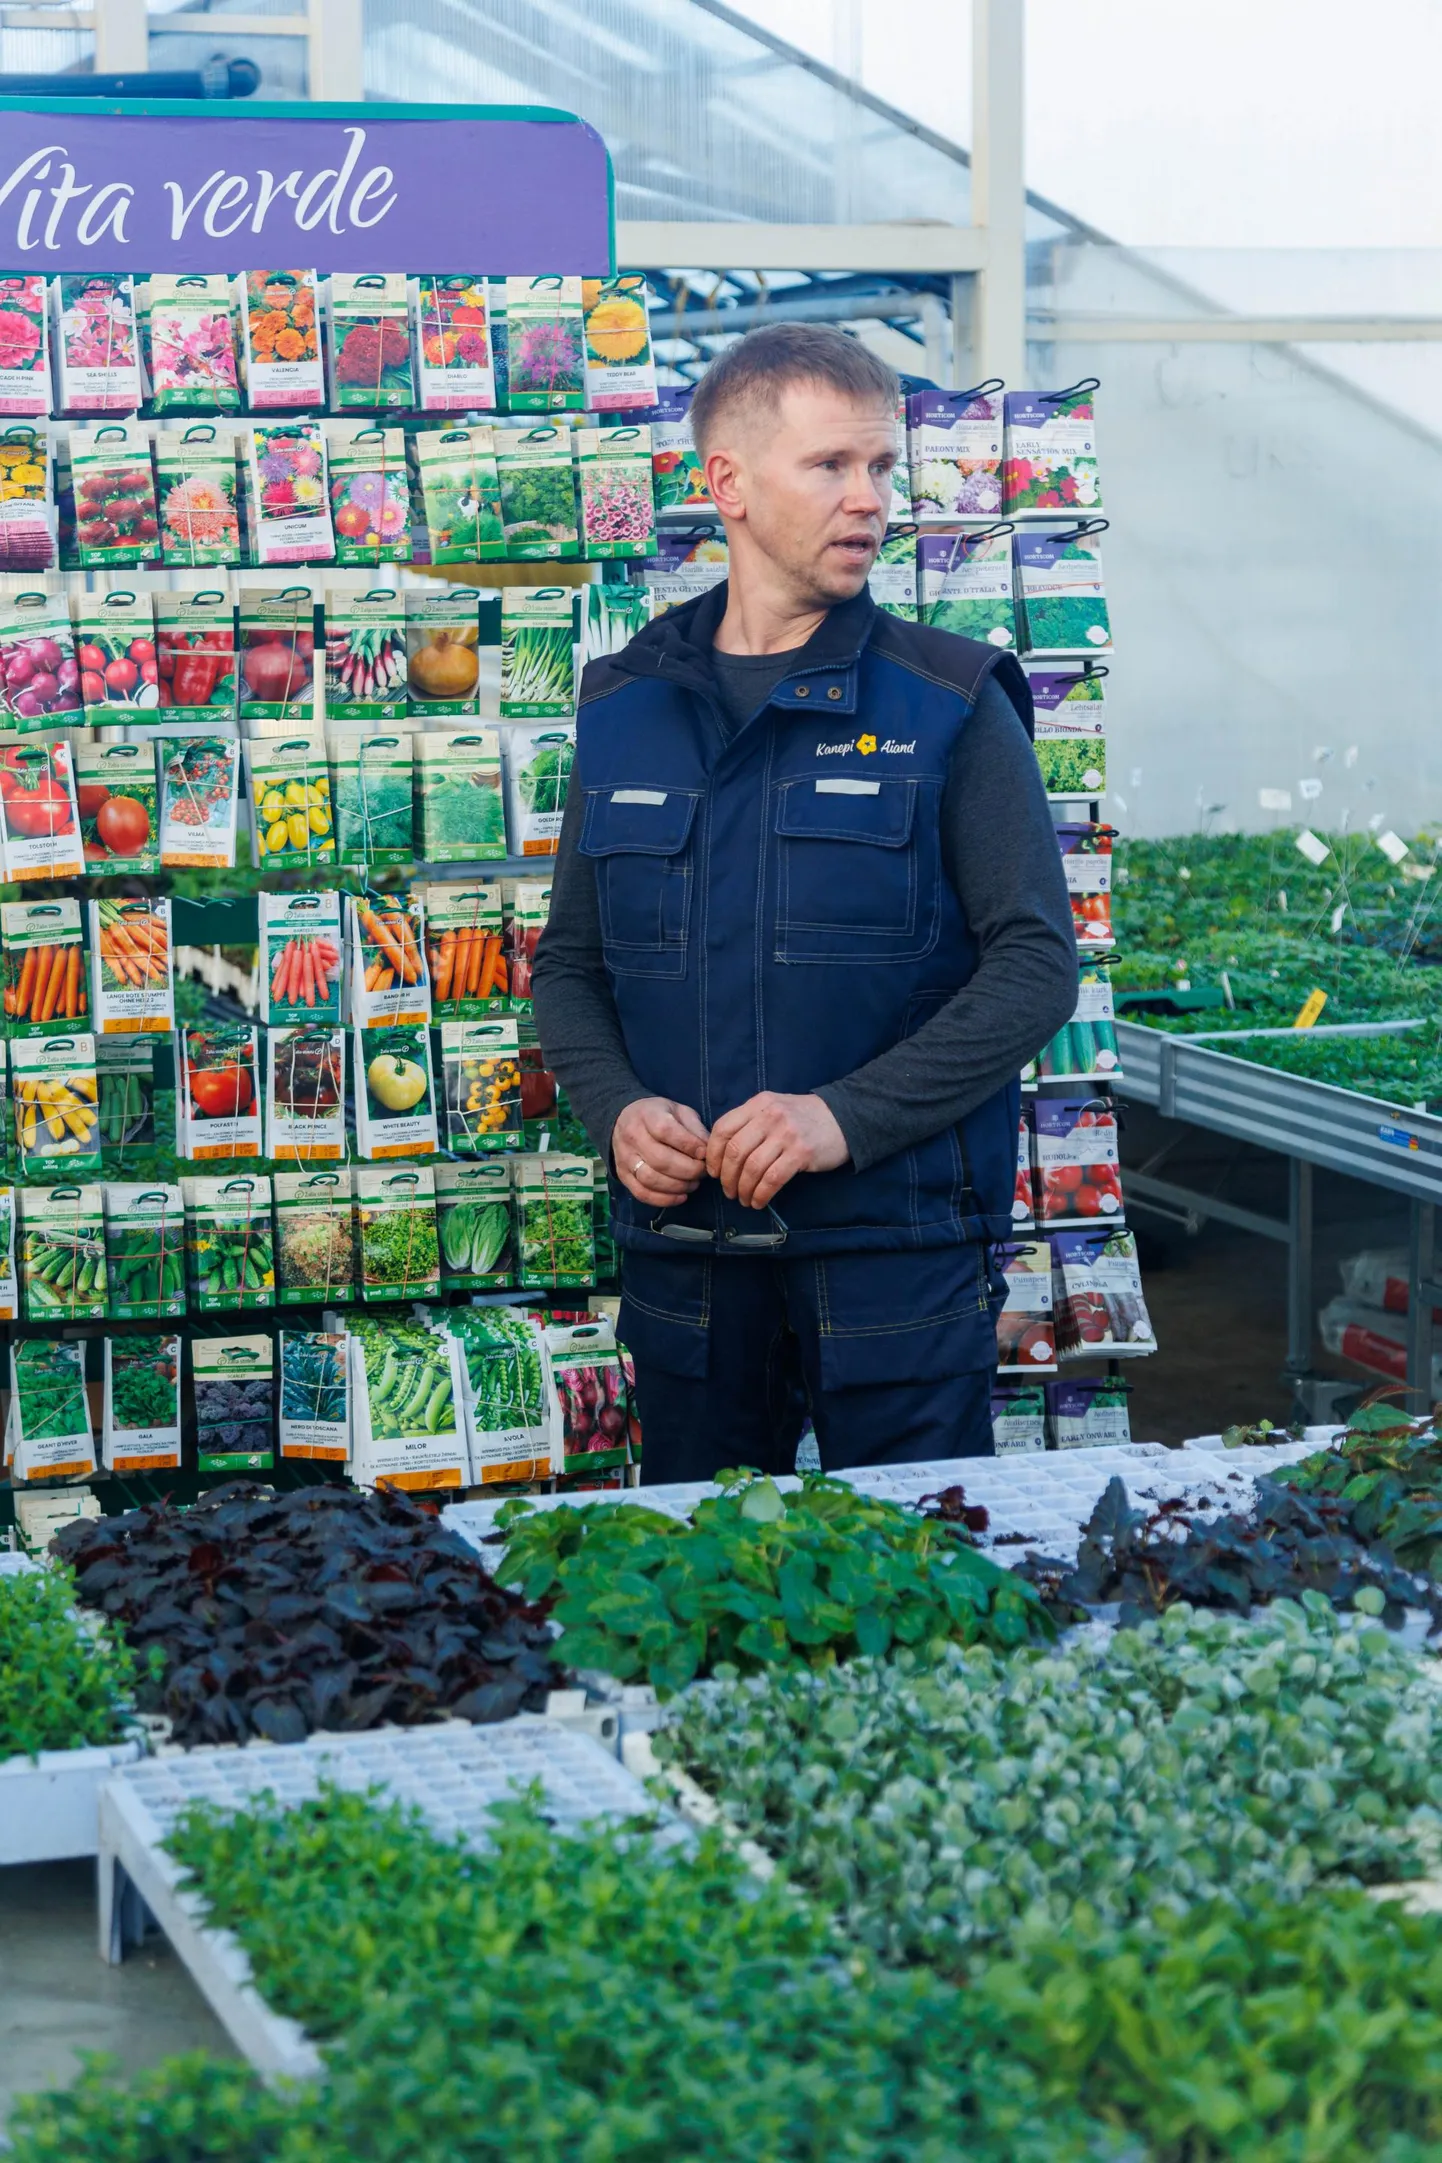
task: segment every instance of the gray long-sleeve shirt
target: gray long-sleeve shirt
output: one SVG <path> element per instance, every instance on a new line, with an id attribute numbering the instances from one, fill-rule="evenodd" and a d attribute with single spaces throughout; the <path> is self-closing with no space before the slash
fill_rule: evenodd
<path id="1" fill-rule="evenodd" d="M 817 1089 L 842 1128 L 854 1167 L 867 1167 L 950 1126 L 1009 1082 L 1074 1011 L 1077 977 L 1075 934 L 1053 823 L 1030 740 L 1006 692 L 988 682 L 958 740 L 940 807 L 944 867 L 979 945 L 979 963 L 969 983 L 919 1031 L 848 1075 Z M 533 970 L 536 1019 L 545 1055 L 599 1153 L 609 1160 L 612 1127 L 625 1106 L 652 1094 L 631 1064 L 605 970 L 594 864 L 577 853 L 583 801 L 574 789 L 567 802 L 552 880 L 551 912 Z M 771 679 L 753 656 L 712 655 L 718 693 L 734 726 L 749 720 L 796 657 L 780 653 Z"/>

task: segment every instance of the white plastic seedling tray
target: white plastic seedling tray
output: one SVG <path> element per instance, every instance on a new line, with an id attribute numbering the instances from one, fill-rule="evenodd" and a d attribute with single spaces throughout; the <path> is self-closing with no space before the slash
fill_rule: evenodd
<path id="1" fill-rule="evenodd" d="M 68 1860 L 93 1856 L 98 1852 L 98 1801 L 102 1783 L 118 1768 L 141 1758 L 139 1740 L 119 1744 L 43 1752 L 35 1760 L 22 1756 L 0 1760 L 0 1866 Z"/>
<path id="2" fill-rule="evenodd" d="M 255 1987 L 247 1959 L 233 1935 L 207 1926 L 200 1898 L 179 1889 L 183 1872 L 161 1845 L 180 1812 L 194 1802 L 238 1810 L 265 1790 L 290 1807 L 314 1797 L 322 1777 L 352 1792 L 380 1788 L 387 1797 L 418 1806 L 438 1833 L 486 1844 L 491 1806 L 538 1782 L 553 1822 L 567 1831 L 587 1821 L 656 1813 L 656 1803 L 600 1743 L 539 1718 L 480 1727 L 458 1721 L 427 1727 L 310 1737 L 304 1744 L 201 1748 L 145 1759 L 109 1778 L 101 1791 L 99 1817 L 99 1924 L 101 1956 L 116 1963 L 142 1932 L 147 1909 L 164 1932 L 240 2051 L 265 2076 L 311 2077 L 321 2069 L 320 2055 L 298 2024 L 271 2011 Z"/>
<path id="3" fill-rule="evenodd" d="M 37 1563 L 27 1554 L 18 1550 L 0 1549 L 0 1578 L 25 1574 L 37 1568 Z"/>

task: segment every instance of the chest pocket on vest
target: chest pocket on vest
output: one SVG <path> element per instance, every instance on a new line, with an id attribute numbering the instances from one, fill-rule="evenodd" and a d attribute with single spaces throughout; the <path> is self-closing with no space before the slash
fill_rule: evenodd
<path id="1" fill-rule="evenodd" d="M 693 866 L 689 843 L 699 792 L 637 788 L 587 789 L 580 853 L 595 860 L 600 923 L 607 962 L 618 973 L 684 976 L 693 884 Z"/>
<path id="2" fill-rule="evenodd" d="M 895 961 L 917 958 L 929 951 L 937 936 L 938 854 L 935 840 L 917 836 L 917 782 L 903 778 L 860 781 L 847 777 L 808 777 L 782 783 L 776 791 L 777 881 L 776 959 L 786 962 Z"/>

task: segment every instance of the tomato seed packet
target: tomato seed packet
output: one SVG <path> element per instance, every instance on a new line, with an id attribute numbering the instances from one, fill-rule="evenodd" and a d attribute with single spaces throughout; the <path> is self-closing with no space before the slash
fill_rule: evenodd
<path id="1" fill-rule="evenodd" d="M 0 752 L 0 857 L 7 880 L 27 882 L 80 876 L 84 870 L 71 752 L 66 741 L 33 739 Z"/>
<path id="2" fill-rule="evenodd" d="M 1038 1097 L 1034 1104 L 1038 1219 L 1047 1225 L 1099 1218 L 1122 1219 L 1123 1203 L 1117 1143 L 1117 1122 L 1114 1108 L 1107 1099 L 1092 1097 Z"/>
<path id="3" fill-rule="evenodd" d="M 1113 828 L 1094 823 L 1067 823 L 1056 826 L 1078 945 L 1082 952 L 1109 949 L 1113 942 L 1111 907 Z"/>
<path id="4" fill-rule="evenodd" d="M 180 1035 L 180 1067 L 177 1110 L 178 1154 L 190 1160 L 259 1158 L 262 1152 L 260 1072 L 257 1029 L 246 1025 L 218 1023 L 184 1029 Z"/>
<path id="5" fill-rule="evenodd" d="M 153 874 L 159 867 L 159 812 L 154 740 L 78 743 L 73 752 L 83 851 L 87 870 L 96 875 Z"/>
<path id="6" fill-rule="evenodd" d="M 293 1164 L 341 1162 L 346 1154 L 345 1111 L 346 1038 L 344 1030 L 313 1022 L 293 1027 L 270 1028 L 266 1033 L 266 1155 L 276 1162 Z"/>
<path id="7" fill-rule="evenodd" d="M 160 774 L 160 860 L 163 867 L 234 868 L 240 748 L 236 738 L 196 736 L 157 739 L 157 752 Z"/>

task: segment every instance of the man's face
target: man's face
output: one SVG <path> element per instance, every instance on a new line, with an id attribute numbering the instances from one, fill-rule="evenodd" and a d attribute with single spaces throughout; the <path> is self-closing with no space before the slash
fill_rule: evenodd
<path id="1" fill-rule="evenodd" d="M 895 419 L 884 405 L 854 398 L 820 383 L 788 386 L 776 416 L 740 412 L 718 429 L 720 440 L 706 462 L 718 506 L 728 517 L 740 517 L 752 546 L 769 560 L 801 605 L 832 606 L 860 592 L 884 537 L 891 492 L 890 475 L 897 456 Z"/>

